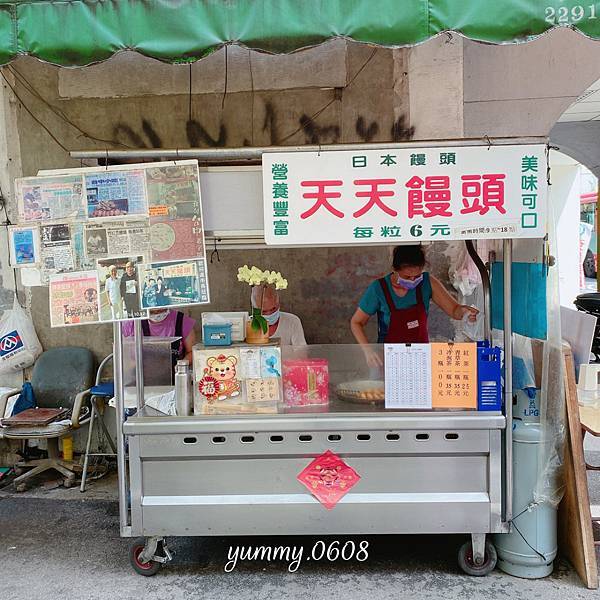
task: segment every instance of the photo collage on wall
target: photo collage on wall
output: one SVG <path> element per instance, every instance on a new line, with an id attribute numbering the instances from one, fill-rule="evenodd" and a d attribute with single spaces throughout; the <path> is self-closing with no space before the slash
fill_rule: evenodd
<path id="1" fill-rule="evenodd" d="M 209 293 L 198 166 L 197 161 L 184 161 L 65 170 L 42 176 L 17 179 L 15 183 L 18 206 L 19 224 L 9 228 L 11 266 L 17 268 L 38 270 L 41 284 L 49 286 L 51 323 L 52 327 L 145 318 L 152 309 L 181 307 L 209 303 Z"/>

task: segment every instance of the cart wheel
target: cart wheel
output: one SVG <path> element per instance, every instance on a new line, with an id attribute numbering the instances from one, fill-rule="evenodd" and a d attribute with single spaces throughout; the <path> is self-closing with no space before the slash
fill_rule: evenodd
<path id="1" fill-rule="evenodd" d="M 27 488 L 27 486 L 25 483 L 21 483 L 21 484 L 16 485 L 16 492 L 22 493 L 20 492 L 25 492 Z"/>
<path id="2" fill-rule="evenodd" d="M 65 478 L 63 481 L 63 487 L 66 488 L 71 488 L 73 485 L 76 479 L 68 477 L 70 478 Z"/>
<path id="3" fill-rule="evenodd" d="M 25 472 L 23 468 L 19 467 L 14 467 L 13 470 L 15 476 L 19 476 L 23 474 Z"/>
<path id="4" fill-rule="evenodd" d="M 129 552 L 129 559 L 134 570 L 140 575 L 149 577 L 155 575 L 161 567 L 161 563 L 152 560 L 146 563 L 142 563 L 139 558 L 140 555 L 144 549 L 146 541 L 143 537 L 135 540 L 131 546 Z"/>
<path id="5" fill-rule="evenodd" d="M 481 565 L 474 564 L 472 544 L 469 540 L 463 544 L 459 550 L 458 555 L 458 563 L 462 570 L 469 575 L 474 576 L 486 576 L 495 568 L 497 561 L 497 553 L 494 545 L 490 542 L 486 542 L 484 561 Z"/>

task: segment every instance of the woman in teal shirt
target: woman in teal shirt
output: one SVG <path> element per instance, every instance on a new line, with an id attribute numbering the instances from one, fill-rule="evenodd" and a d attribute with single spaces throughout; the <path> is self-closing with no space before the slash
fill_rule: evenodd
<path id="1" fill-rule="evenodd" d="M 460 320 L 467 314 L 470 321 L 474 322 L 478 313 L 477 309 L 466 305 L 461 305 L 451 296 L 438 279 L 424 271 L 426 263 L 424 251 L 420 245 L 395 246 L 393 254 L 393 272 L 371 283 L 363 295 L 356 311 L 351 320 L 351 330 L 358 343 L 364 345 L 369 344 L 364 328 L 372 315 L 378 314 L 378 343 L 425 343 L 429 341 L 427 322 L 429 307 L 431 300 L 453 319 Z M 381 364 L 380 358 L 373 352 L 367 356 L 371 364 Z"/>

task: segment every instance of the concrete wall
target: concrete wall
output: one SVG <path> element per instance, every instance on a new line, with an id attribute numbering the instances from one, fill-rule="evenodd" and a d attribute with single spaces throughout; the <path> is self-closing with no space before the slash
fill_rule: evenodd
<path id="1" fill-rule="evenodd" d="M 8 91 L 8 86 L 2 79 L 3 83 L 0 87 L 0 124 L 4 124 L 0 129 L 0 223 L 5 224 L 7 219 L 11 222 L 16 223 L 16 208 L 12 200 L 13 194 L 14 178 L 19 176 L 21 172 L 20 151 L 17 123 L 15 116 L 17 101 Z M 16 291 L 15 272 L 10 266 L 9 259 L 7 227 L 0 227 L 0 317 L 8 309 L 12 307 Z M 23 373 L 9 373 L 0 375 L 0 387 L 20 387 L 23 380 Z M 22 303 L 26 303 L 29 295 L 20 289 L 19 296 Z M 10 73 L 8 77 L 10 82 Z"/>
<path id="2" fill-rule="evenodd" d="M 590 85 L 600 77 L 600 45 L 576 32 L 566 28 L 559 28 L 529 43 L 498 46 L 482 44 L 466 40 L 464 44 L 464 137 L 547 135 L 565 109 Z"/>
<path id="3" fill-rule="evenodd" d="M 132 53 L 123 53 L 104 63 L 83 69 L 63 70 L 26 58 L 17 60 L 10 69 L 18 73 L 16 90 L 25 104 L 67 149 L 224 147 L 398 140 L 410 138 L 407 70 L 406 63 L 408 50 L 390 51 L 337 41 L 316 49 L 289 56 L 268 56 L 233 47 L 220 51 L 194 65 L 165 65 Z M 24 110 L 19 113 L 20 148 L 33 150 L 23 153 L 23 173 L 34 174 L 38 169 L 72 165 L 64 150 Z"/>

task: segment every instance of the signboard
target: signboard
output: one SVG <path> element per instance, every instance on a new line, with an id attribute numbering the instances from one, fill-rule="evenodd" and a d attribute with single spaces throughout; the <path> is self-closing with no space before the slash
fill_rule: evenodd
<path id="1" fill-rule="evenodd" d="M 389 243 L 488 238 L 543 238 L 546 232 L 547 182 L 546 147 L 540 145 L 477 146 L 351 151 L 269 153 L 263 154 L 263 181 L 265 242 L 270 245 L 324 245 Z"/>

